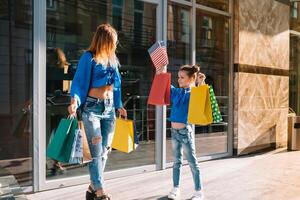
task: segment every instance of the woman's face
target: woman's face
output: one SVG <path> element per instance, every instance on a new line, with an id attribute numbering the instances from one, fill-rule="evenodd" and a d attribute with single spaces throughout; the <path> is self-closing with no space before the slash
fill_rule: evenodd
<path id="1" fill-rule="evenodd" d="M 194 82 L 194 78 L 192 76 L 191 78 L 186 74 L 188 73 L 182 70 L 181 70 L 179 71 L 178 72 L 178 83 L 180 88 L 189 88 L 192 84 Z"/>

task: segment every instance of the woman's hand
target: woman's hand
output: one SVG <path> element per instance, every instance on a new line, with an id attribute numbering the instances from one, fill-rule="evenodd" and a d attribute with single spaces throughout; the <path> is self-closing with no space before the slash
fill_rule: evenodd
<path id="1" fill-rule="evenodd" d="M 198 86 L 205 84 L 205 80 L 206 78 L 205 74 L 199 72 L 197 76 L 197 85 L 200 85 Z"/>
<path id="2" fill-rule="evenodd" d="M 76 99 L 72 98 L 71 103 L 68 107 L 68 111 L 70 115 L 76 115 L 77 106 L 77 102 Z"/>
<path id="3" fill-rule="evenodd" d="M 127 117 L 127 113 L 126 109 L 122 107 L 123 108 L 119 108 L 118 110 L 119 114 L 120 115 L 126 118 Z"/>

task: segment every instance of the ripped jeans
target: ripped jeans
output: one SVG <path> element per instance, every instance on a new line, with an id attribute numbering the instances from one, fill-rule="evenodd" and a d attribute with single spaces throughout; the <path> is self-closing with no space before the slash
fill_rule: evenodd
<path id="1" fill-rule="evenodd" d="M 83 106 L 82 119 L 84 124 L 88 142 L 93 160 L 89 163 L 89 167 L 90 179 L 95 191 L 104 187 L 104 181 L 103 174 L 105 167 L 107 159 L 107 155 L 110 150 L 111 145 L 114 133 L 115 123 L 115 110 L 112 99 L 106 99 L 104 100 L 91 97 L 87 97 L 85 104 Z"/>
<path id="2" fill-rule="evenodd" d="M 192 127 L 189 123 L 185 128 L 180 129 L 176 129 L 172 128 L 171 130 L 172 140 L 172 146 L 174 163 L 173 166 L 173 186 L 175 187 L 179 187 L 180 178 L 181 174 L 181 169 L 183 158 L 183 151 L 184 153 L 186 158 L 191 169 L 194 183 L 194 189 L 199 192 L 202 188 L 202 184 L 201 175 L 197 159 L 196 157 L 194 132 Z"/>

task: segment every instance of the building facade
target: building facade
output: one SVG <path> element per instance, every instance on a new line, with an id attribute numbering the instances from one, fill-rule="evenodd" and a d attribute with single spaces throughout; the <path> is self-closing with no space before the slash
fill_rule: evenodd
<path id="1" fill-rule="evenodd" d="M 122 98 L 130 119 L 134 119 L 140 146 L 132 153 L 126 154 L 113 150 L 109 157 L 106 170 L 106 179 L 172 167 L 172 157 L 170 135 L 170 124 L 167 119 L 170 107 L 147 105 L 148 95 L 155 72 L 147 50 L 156 40 L 166 40 L 169 59 L 168 71 L 172 74 L 172 84 L 177 85 L 177 72 L 180 66 L 186 64 L 200 64 L 202 72 L 206 74 L 206 82 L 213 86 L 224 122 L 203 126 L 194 126 L 198 160 L 207 160 L 235 155 L 242 155 L 268 148 L 284 147 L 287 143 L 287 116 L 290 105 L 299 115 L 298 96 L 298 36 L 298 3 L 281 0 L 252 1 L 248 0 L 57 0 L 0 0 L 0 84 L 1 88 L 0 93 L 0 180 L 2 191 L 7 191 L 4 195 L 21 192 L 39 191 L 89 182 L 87 165 L 72 165 L 60 163 L 64 170 L 54 167 L 58 164 L 46 156 L 46 148 L 61 118 L 67 116 L 67 107 L 70 100 L 69 92 L 80 55 L 88 47 L 97 25 L 108 21 L 117 29 L 119 37 L 117 52 L 121 65 L 120 71 L 122 76 Z"/>
<path id="2" fill-rule="evenodd" d="M 287 118 L 289 103 L 289 41 L 290 37 L 289 32 L 289 2 L 281 1 L 236 1 L 235 10 L 234 61 L 234 100 L 234 123 L 234 145 L 238 155 L 251 152 L 269 146 L 286 146 L 287 142 Z"/>

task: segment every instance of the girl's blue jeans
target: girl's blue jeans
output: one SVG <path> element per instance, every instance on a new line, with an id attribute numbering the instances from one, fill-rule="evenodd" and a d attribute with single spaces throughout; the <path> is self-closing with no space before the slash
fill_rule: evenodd
<path id="1" fill-rule="evenodd" d="M 187 160 L 191 169 L 193 177 L 195 190 L 198 191 L 202 189 L 202 184 L 200 171 L 198 163 L 196 156 L 195 147 L 195 143 L 194 132 L 192 126 L 193 125 L 186 125 L 186 127 L 181 129 L 171 129 L 172 139 L 172 145 L 174 162 L 173 169 L 173 186 L 175 187 L 179 187 L 181 171 L 181 169 L 183 158 L 183 150 L 184 148 L 184 153 Z"/>
<path id="2" fill-rule="evenodd" d="M 91 154 L 93 159 L 89 164 L 89 169 L 90 179 L 95 191 L 104 187 L 104 181 L 103 174 L 105 166 L 107 159 L 107 155 L 110 150 L 111 145 L 114 133 L 115 123 L 115 110 L 112 99 L 106 99 L 104 100 L 91 97 L 87 97 L 85 104 L 83 106 L 82 118 L 84 125 L 89 146 Z"/>

